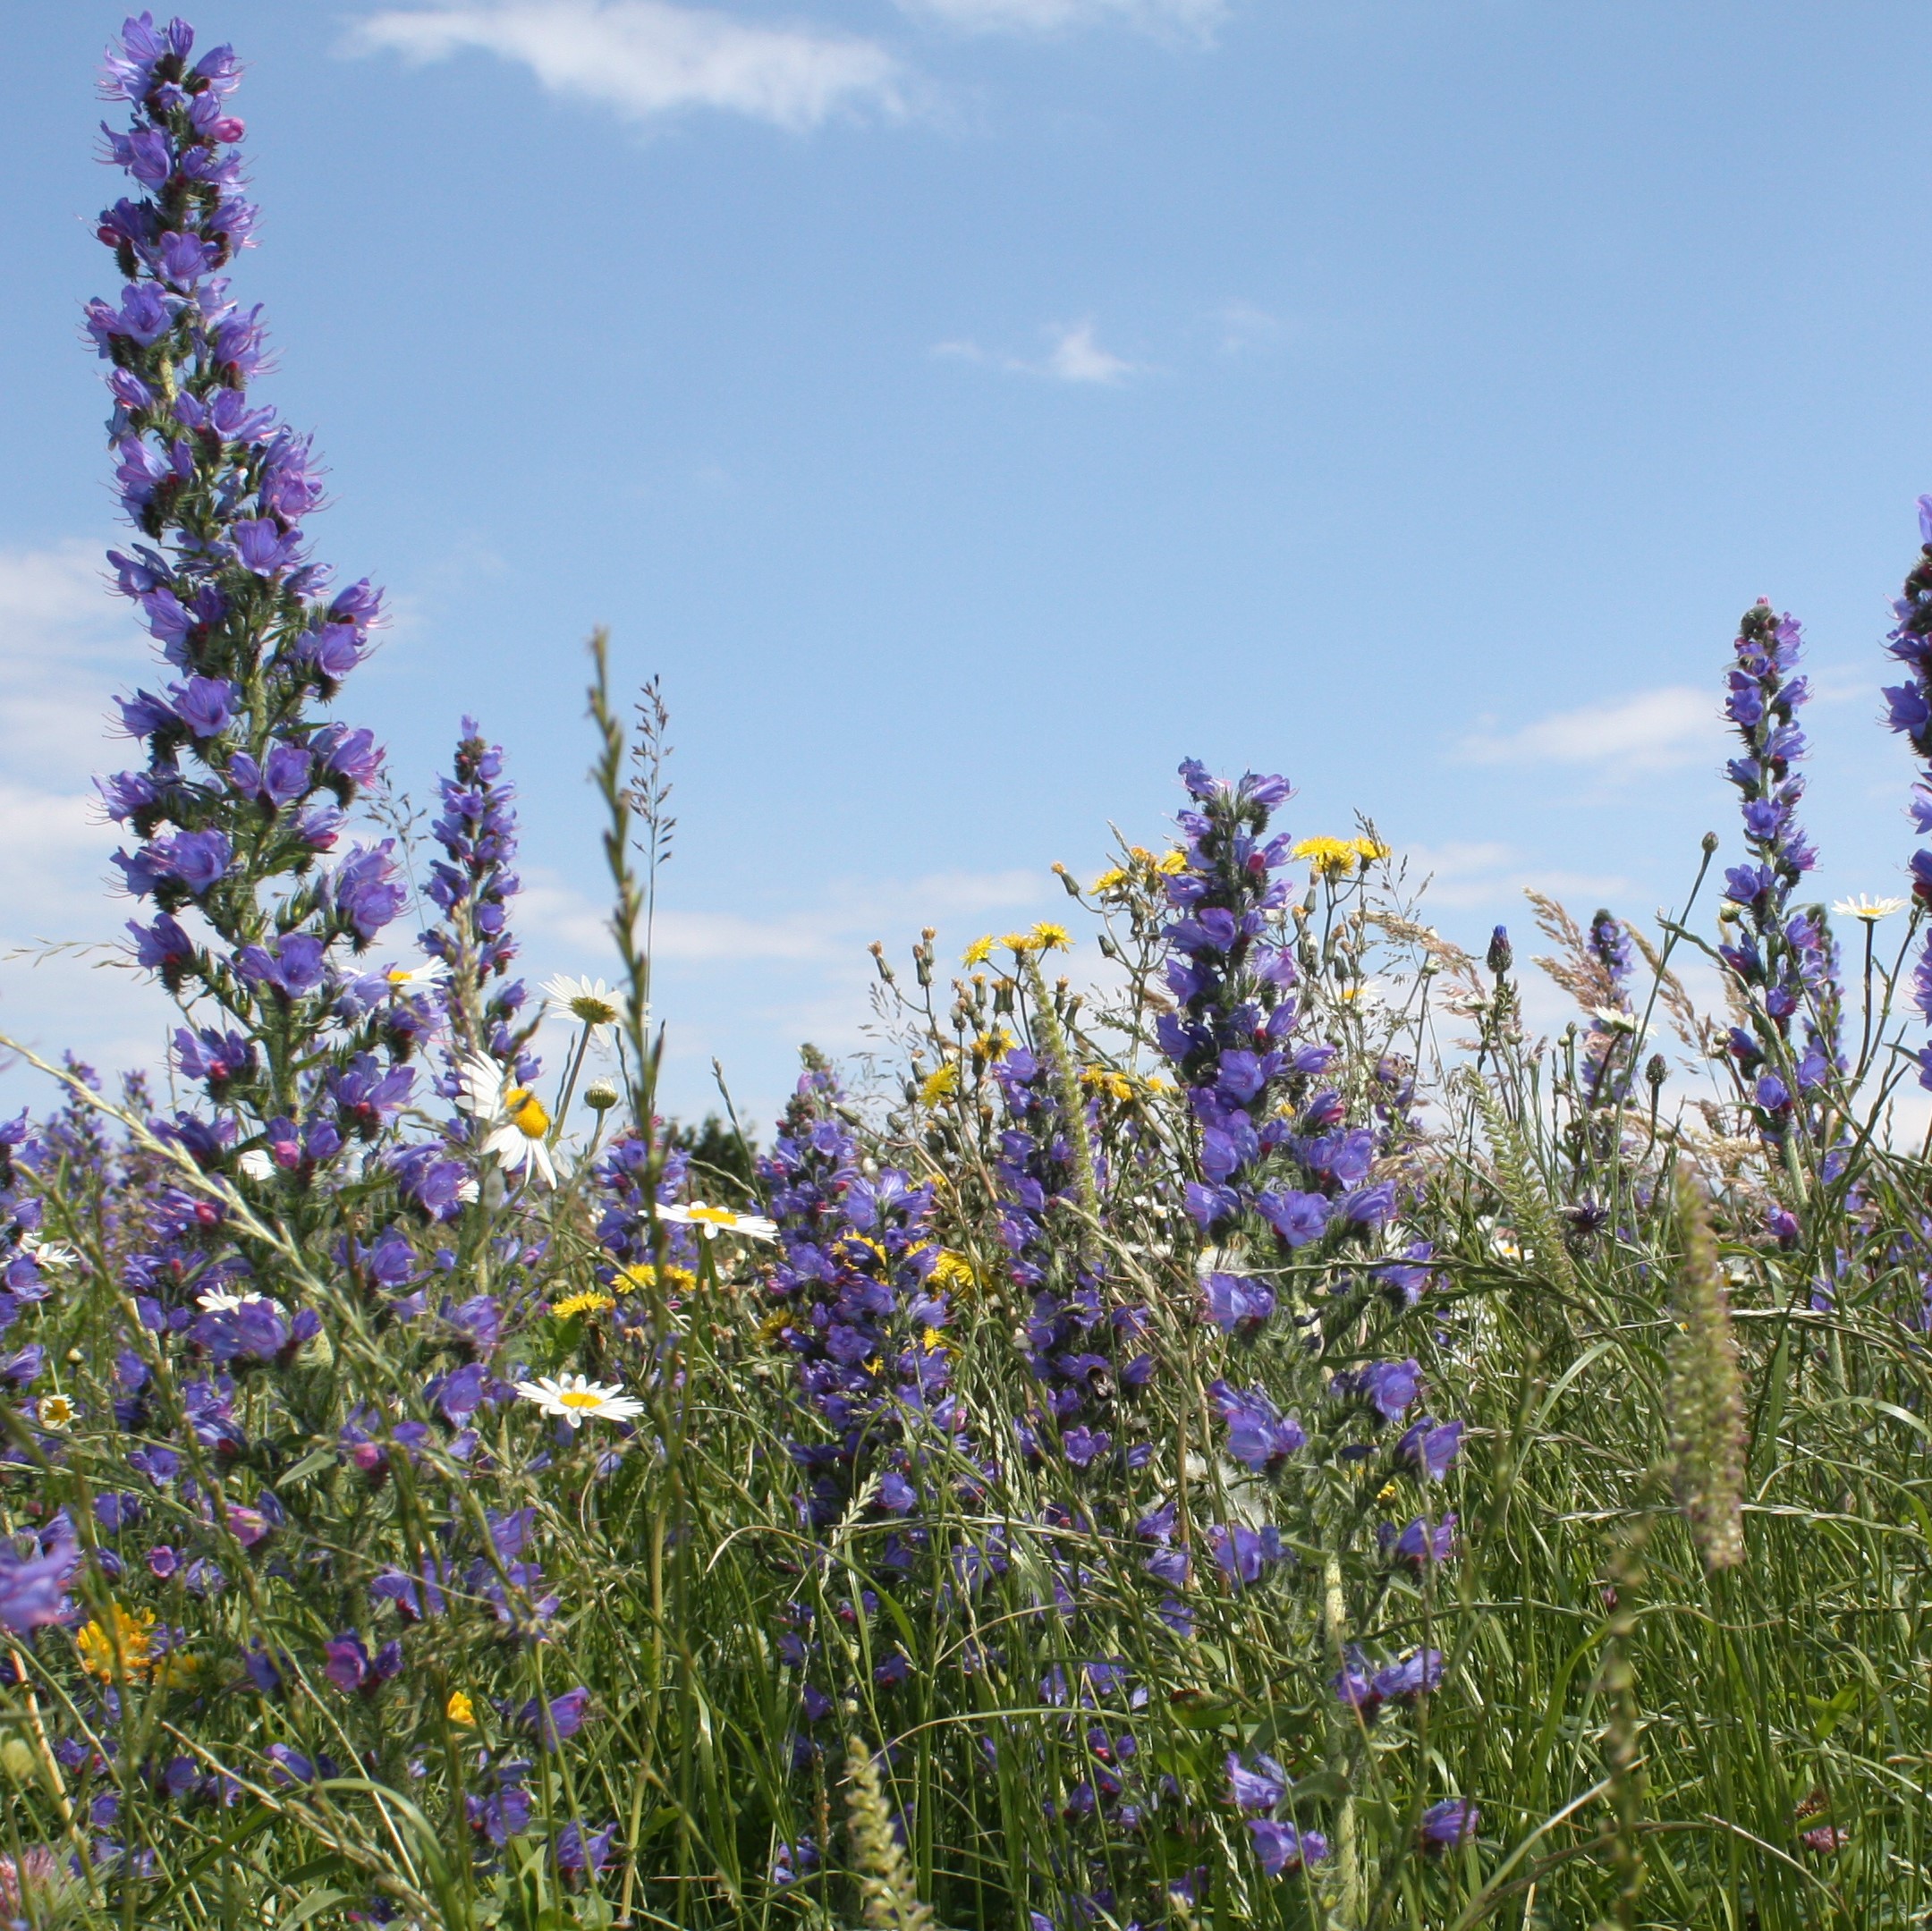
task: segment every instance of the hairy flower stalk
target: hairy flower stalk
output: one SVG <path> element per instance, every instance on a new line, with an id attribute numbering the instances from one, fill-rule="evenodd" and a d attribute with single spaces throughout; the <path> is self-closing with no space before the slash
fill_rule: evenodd
<path id="1" fill-rule="evenodd" d="M 1674 1488 L 1700 1555 L 1710 1571 L 1740 1565 L 1744 1556 L 1741 1509 L 1745 1467 L 1745 1413 L 1740 1363 L 1720 1256 L 1710 1224 L 1708 1206 L 1693 1180 L 1680 1171 L 1674 1203 L 1681 1256 L 1674 1283 L 1668 1412 Z"/>
<path id="2" fill-rule="evenodd" d="M 862 1920 L 869 1931 L 936 1931 L 936 1920 L 930 1908 L 921 1901 L 913 1873 L 897 1834 L 875 1757 L 855 1739 L 849 1742 L 846 1759 L 848 1817 L 852 1864 L 860 1876 Z"/>

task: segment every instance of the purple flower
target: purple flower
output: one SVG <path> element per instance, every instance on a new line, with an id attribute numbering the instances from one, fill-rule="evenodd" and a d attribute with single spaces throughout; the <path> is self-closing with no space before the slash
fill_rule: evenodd
<path id="1" fill-rule="evenodd" d="M 1370 1685 L 1374 1697 L 1382 1701 L 1411 1701 L 1440 1686 L 1445 1658 L 1440 1651 L 1424 1647 L 1375 1673 Z"/>
<path id="2" fill-rule="evenodd" d="M 241 977 L 250 984 L 269 988 L 284 999 L 292 999 L 314 991 L 322 983 L 325 970 L 325 948 L 321 941 L 308 934 L 292 933 L 263 945 L 250 944 L 237 957 L 234 967 Z"/>
<path id="3" fill-rule="evenodd" d="M 1208 1317 L 1230 1336 L 1250 1336 L 1258 1332 L 1275 1309 L 1275 1295 L 1267 1283 L 1255 1278 L 1223 1273 L 1212 1273 L 1205 1284 Z"/>
<path id="4" fill-rule="evenodd" d="M 255 575 L 268 578 L 284 567 L 292 560 L 298 544 L 293 534 L 284 534 L 279 523 L 270 519 L 243 519 L 231 526 L 236 551 L 243 567 Z"/>
<path id="5" fill-rule="evenodd" d="M 1397 1458 L 1417 1464 L 1428 1480 L 1443 1480 L 1458 1455 L 1463 1424 L 1459 1419 L 1438 1425 L 1432 1418 L 1426 1417 L 1405 1432 L 1396 1446 Z"/>
<path id="6" fill-rule="evenodd" d="M 1264 1192 L 1256 1198 L 1256 1207 L 1290 1248 L 1299 1248 L 1321 1236 L 1332 1209 L 1329 1202 L 1323 1195 L 1290 1190 L 1287 1193 Z"/>
<path id="7" fill-rule="evenodd" d="M 1273 1474 L 1285 1459 L 1306 1444 L 1306 1433 L 1293 1418 L 1284 1419 L 1267 1395 L 1258 1390 L 1235 1391 L 1224 1380 L 1216 1380 L 1208 1390 L 1208 1397 L 1228 1425 L 1227 1451 L 1230 1456 L 1257 1472 Z"/>
<path id="8" fill-rule="evenodd" d="M 1306 1865 L 1322 1861 L 1328 1854 L 1327 1842 L 1320 1833 L 1299 1830 L 1293 1824 L 1253 1817 L 1247 1825 L 1265 1873 L 1272 1878 L 1300 1870 Z"/>
<path id="9" fill-rule="evenodd" d="M 555 1840 L 554 1855 L 558 1869 L 566 1873 L 601 1872 L 614 1861 L 618 1825 L 613 1820 L 600 1830 L 586 1833 L 575 1821 L 566 1825 Z"/>
<path id="10" fill-rule="evenodd" d="M 1420 1381 L 1419 1362 L 1412 1359 L 1399 1362 L 1371 1363 L 1351 1376 L 1337 1376 L 1336 1393 L 1356 1394 L 1374 1407 L 1386 1422 L 1397 1423 L 1419 1394 Z"/>
<path id="11" fill-rule="evenodd" d="M 0 1551 L 0 1628 L 21 1634 L 62 1620 L 67 1612 L 67 1588 L 80 1563 L 80 1552 L 76 1542 L 56 1542 L 48 1552 L 23 1561 L 6 1551 Z"/>
<path id="12" fill-rule="evenodd" d="M 1271 1525 L 1258 1530 L 1239 1525 L 1231 1526 L 1213 1525 L 1208 1532 L 1217 1565 L 1235 1589 L 1258 1582 L 1267 1569 L 1283 1560 L 1284 1554 L 1278 1529 Z"/>
<path id="13" fill-rule="evenodd" d="M 1458 1519 L 1453 1512 L 1445 1514 L 1439 1523 L 1432 1523 L 1426 1516 L 1411 1521 L 1395 1538 L 1392 1549 L 1396 1558 L 1419 1566 L 1451 1560 L 1456 1553 L 1455 1532 Z"/>
<path id="14" fill-rule="evenodd" d="M 1273 1811 L 1282 1801 L 1291 1783 L 1281 1765 L 1269 1756 L 1258 1756 L 1256 1769 L 1245 1769 L 1236 1753 L 1229 1752 L 1225 1760 L 1230 1786 L 1230 1802 L 1241 1809 L 1263 1812 Z"/>
<path id="15" fill-rule="evenodd" d="M 402 910 L 408 894 L 395 877 L 392 856 L 394 842 L 387 839 L 377 847 L 357 847 L 335 871 L 330 888 L 337 916 L 351 928 L 358 951 L 368 944 Z"/>
<path id="16" fill-rule="evenodd" d="M 1473 1800 L 1466 1798 L 1451 1798 L 1434 1803 L 1423 1814 L 1418 1833 L 1426 1849 L 1437 1850 L 1455 1847 L 1473 1837 L 1480 1825 L 1480 1811 Z"/>
<path id="17" fill-rule="evenodd" d="M 535 1698 L 526 1702 L 519 1714 L 519 1724 L 537 1733 L 544 1749 L 554 1751 L 565 1740 L 576 1735 L 584 1724 L 591 1696 L 589 1689 L 580 1686 L 544 1704 Z"/>

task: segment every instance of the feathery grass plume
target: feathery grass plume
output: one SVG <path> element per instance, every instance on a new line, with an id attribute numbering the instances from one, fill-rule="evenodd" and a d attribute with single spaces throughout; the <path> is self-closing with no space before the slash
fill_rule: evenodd
<path id="1" fill-rule="evenodd" d="M 903 1849 L 898 1840 L 876 1762 L 860 1742 L 854 1739 L 847 1742 L 848 1819 L 852 1862 L 860 1874 L 863 1922 L 869 1931 L 937 1931 L 937 1919 L 920 1896 Z"/>
<path id="2" fill-rule="evenodd" d="M 1675 1209 L 1682 1254 L 1674 1286 L 1668 1414 L 1673 1486 L 1707 1570 L 1739 1566 L 1744 1556 L 1741 1516 L 1745 1424 L 1739 1357 L 1720 1261 L 1706 1201 L 1690 1176 L 1680 1171 L 1676 1184 Z"/>
<path id="3" fill-rule="evenodd" d="M 1581 1286 L 1546 1190 L 1533 1174 L 1530 1153 L 1521 1134 L 1485 1081 L 1473 1079 L 1468 1083 L 1487 1138 L 1496 1184 L 1520 1240 L 1527 1241 L 1535 1262 L 1550 1283 L 1568 1298 L 1581 1299 Z"/>

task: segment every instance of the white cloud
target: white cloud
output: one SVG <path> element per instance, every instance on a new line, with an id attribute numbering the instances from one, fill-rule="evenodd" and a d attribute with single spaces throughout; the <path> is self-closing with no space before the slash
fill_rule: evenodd
<path id="1" fill-rule="evenodd" d="M 114 759 L 105 722 L 112 692 L 150 673 L 151 651 L 123 604 L 107 591 L 97 550 L 73 543 L 40 551 L 0 552 L 0 741 L 8 747 L 4 778 L 0 778 L 0 1029 L 48 1058 L 68 1047 L 109 1068 L 157 1062 L 165 1004 L 131 975 L 89 969 L 105 953 L 64 953 L 35 963 L 41 942 L 76 942 L 96 949 L 114 943 L 130 906 L 110 895 L 108 856 L 117 842 L 89 780 Z M 13 1074 L 9 1092 L 43 1105 L 47 1096 Z"/>
<path id="2" fill-rule="evenodd" d="M 811 28 L 757 26 L 715 9 L 674 5 L 666 0 L 493 0 L 493 4 L 419 6 L 380 12 L 360 22 L 353 39 L 359 49 L 392 51 L 425 63 L 474 49 L 522 63 L 554 93 L 583 97 L 642 119 L 695 106 L 733 112 L 794 131 L 812 128 L 842 113 L 866 108 L 894 116 L 905 112 L 902 70 L 893 55 L 874 41 Z"/>
<path id="3" fill-rule="evenodd" d="M 1227 0 L 899 0 L 906 11 L 962 30 L 1049 34 L 1102 24 L 1121 24 L 1157 32 L 1182 31 L 1206 39 L 1227 16 Z"/>
<path id="4" fill-rule="evenodd" d="M 1089 319 L 1070 325 L 1052 325 L 1046 331 L 1052 344 L 1045 357 L 1038 360 L 1009 356 L 999 358 L 998 366 L 1006 372 L 1086 385 L 1116 385 L 1141 367 L 1104 347 L 1097 340 L 1095 323 Z M 935 359 L 985 365 L 994 360 L 971 338 L 953 338 L 935 343 L 928 352 Z"/>
<path id="5" fill-rule="evenodd" d="M 1720 717 L 1710 691 L 1697 686 L 1667 686 L 1606 703 L 1551 715 L 1510 733 L 1486 731 L 1465 737 L 1458 747 L 1462 757 L 1470 762 L 1488 764 L 1560 763 L 1598 766 L 1614 763 L 1629 771 L 1662 769 L 1716 752 Z"/>
<path id="6" fill-rule="evenodd" d="M 1101 346 L 1096 339 L 1095 326 L 1090 320 L 1058 329 L 1057 338 L 1041 372 L 1064 382 L 1089 385 L 1114 385 L 1134 371 L 1137 366 Z"/>

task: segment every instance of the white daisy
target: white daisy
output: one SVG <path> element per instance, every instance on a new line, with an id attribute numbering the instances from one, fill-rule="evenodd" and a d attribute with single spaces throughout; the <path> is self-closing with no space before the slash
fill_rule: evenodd
<path id="1" fill-rule="evenodd" d="M 22 1246 L 39 1266 L 61 1270 L 78 1265 L 80 1256 L 75 1249 L 64 1242 L 46 1240 L 36 1233 L 27 1233 L 22 1240 Z"/>
<path id="2" fill-rule="evenodd" d="M 237 1294 L 220 1290 L 210 1290 L 198 1296 L 197 1304 L 205 1310 L 211 1312 L 233 1312 L 250 1303 L 266 1303 L 278 1312 L 282 1312 L 280 1305 L 269 1297 L 256 1292 Z"/>
<path id="3" fill-rule="evenodd" d="M 545 982 L 541 989 L 551 1004 L 590 1029 L 594 1036 L 603 1037 L 622 1017 L 623 1004 L 619 995 L 607 987 L 602 978 L 573 978 L 560 974 Z"/>
<path id="4" fill-rule="evenodd" d="M 447 965 L 440 961 L 433 961 L 413 968 L 392 966 L 381 976 L 393 993 L 401 993 L 439 983 L 448 976 Z"/>
<path id="5" fill-rule="evenodd" d="M 1889 896 L 1873 899 L 1861 894 L 1855 898 L 1846 898 L 1835 902 L 1832 909 L 1835 915 L 1855 919 L 1871 924 L 1903 910 L 1908 902 L 1905 898 Z"/>
<path id="6" fill-rule="evenodd" d="M 508 1082 L 499 1063 L 482 1054 L 466 1054 L 458 1066 L 463 1086 L 456 1104 L 483 1122 L 487 1129 L 481 1150 L 498 1158 L 507 1170 L 541 1176 L 546 1184 L 555 1186 L 556 1174 L 547 1142 L 551 1119 L 531 1088 Z"/>
<path id="7" fill-rule="evenodd" d="M 630 1420 L 643 1413 L 643 1402 L 623 1393 L 622 1384 L 602 1385 L 591 1382 L 580 1373 L 558 1377 L 546 1376 L 515 1385 L 520 1396 L 537 1404 L 545 1414 L 564 1419 L 574 1432 L 587 1419 Z"/>
<path id="8" fill-rule="evenodd" d="M 728 1232 L 763 1241 L 775 1241 L 777 1233 L 776 1224 L 770 1219 L 694 1202 L 690 1207 L 658 1205 L 655 1210 L 659 1220 L 697 1227 L 707 1240 L 715 1240 L 721 1232 Z"/>

